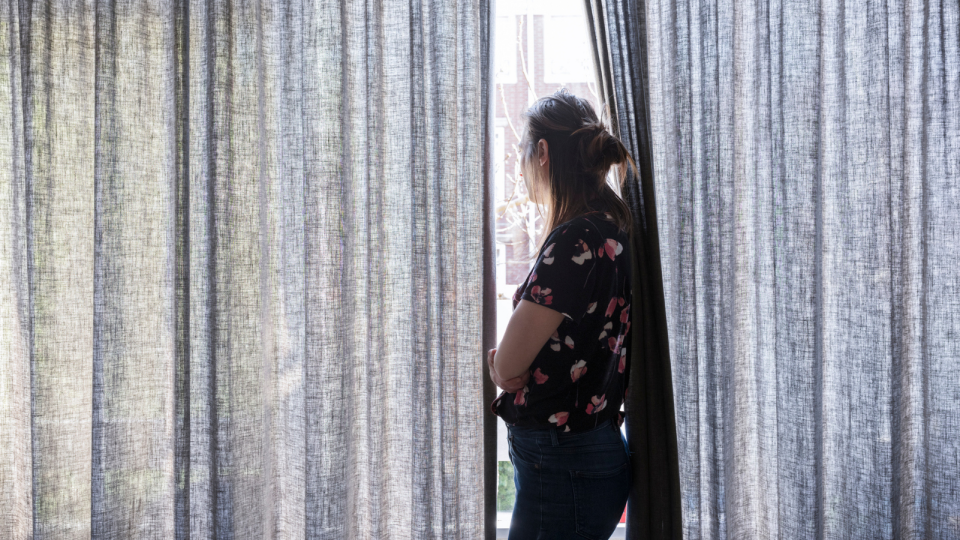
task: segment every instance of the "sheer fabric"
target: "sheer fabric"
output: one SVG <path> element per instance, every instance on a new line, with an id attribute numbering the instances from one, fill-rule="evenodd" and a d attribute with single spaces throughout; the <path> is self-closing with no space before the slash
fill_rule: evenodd
<path id="1" fill-rule="evenodd" d="M 479 538 L 483 529 L 482 399 L 480 290 L 483 283 L 483 155 L 488 46 L 481 36 L 487 0 L 400 2 L 66 2 L 25 0 L 0 3 L 0 279 L 0 538 Z"/>
<path id="2" fill-rule="evenodd" d="M 960 8 L 956 2 L 846 0 L 802 2 L 646 0 L 651 126 L 670 351 L 673 366 L 685 538 L 960 538 L 960 339 L 960 87 Z"/>

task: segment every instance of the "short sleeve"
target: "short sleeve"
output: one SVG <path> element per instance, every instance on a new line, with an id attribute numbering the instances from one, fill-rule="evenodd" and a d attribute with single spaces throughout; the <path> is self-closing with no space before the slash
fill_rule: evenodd
<path id="1" fill-rule="evenodd" d="M 598 231 L 592 230 L 591 224 L 584 220 L 574 220 L 555 229 L 548 238 L 543 247 L 523 292 L 521 298 L 558 311 L 575 322 L 579 322 L 585 314 L 595 308 L 595 297 L 599 258 L 596 253 L 601 237 Z"/>

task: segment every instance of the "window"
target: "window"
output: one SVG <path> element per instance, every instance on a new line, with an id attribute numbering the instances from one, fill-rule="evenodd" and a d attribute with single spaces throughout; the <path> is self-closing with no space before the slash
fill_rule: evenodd
<path id="1" fill-rule="evenodd" d="M 554 83 L 586 83 L 595 79 L 595 70 L 591 56 L 591 49 L 588 39 L 587 27 L 582 14 L 576 15 L 550 15 L 545 18 L 544 42 L 551 45 L 544 50 L 545 61 L 544 65 L 545 75 L 545 82 Z M 582 51 L 588 51 L 585 56 Z"/>
<path id="2" fill-rule="evenodd" d="M 496 26 L 495 30 L 496 34 L 494 41 L 495 45 L 495 79 L 497 83 L 512 84 L 517 83 L 517 50 L 516 43 L 517 35 L 516 18 L 512 16 L 498 16 L 495 21 Z"/>

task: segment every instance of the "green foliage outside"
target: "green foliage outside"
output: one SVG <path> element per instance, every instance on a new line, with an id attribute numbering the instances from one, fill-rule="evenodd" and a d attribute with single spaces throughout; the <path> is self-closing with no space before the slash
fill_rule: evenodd
<path id="1" fill-rule="evenodd" d="M 507 461 L 498 461 L 497 512 L 511 512 L 513 508 L 515 500 L 514 469 L 511 462 Z"/>

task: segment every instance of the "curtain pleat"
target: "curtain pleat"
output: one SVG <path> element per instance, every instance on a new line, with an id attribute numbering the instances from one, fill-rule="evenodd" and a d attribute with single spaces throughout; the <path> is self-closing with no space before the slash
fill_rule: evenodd
<path id="1" fill-rule="evenodd" d="M 401 2 L 49 1 L 0 2 L 0 120 L 0 375 L 0 538 L 479 538 L 484 530 L 482 357 L 484 261 L 484 158 L 489 55 L 486 0 Z"/>
<path id="2" fill-rule="evenodd" d="M 0 72 L 0 102 L 8 113 L 0 115 L 0 170 L 4 180 L 0 193 L 0 254 L 0 313 L 0 430 L 0 447 L 4 448 L 0 462 L 0 519 L 5 536 L 26 537 L 33 531 L 32 509 L 33 477 L 31 473 L 33 424 L 31 410 L 31 312 L 29 291 L 27 215 L 26 152 L 23 75 L 26 44 L 21 26 L 21 5 L 14 2 L 1 2 L 0 7 L 0 55 L 5 61 Z"/>
<path id="3" fill-rule="evenodd" d="M 483 280 L 481 293 L 482 305 L 482 373 L 483 380 L 482 397 L 485 404 L 492 403 L 499 390 L 490 377 L 485 352 L 497 347 L 497 292 L 496 277 L 497 267 L 495 241 L 496 237 L 496 214 L 495 210 L 496 188 L 494 177 L 494 151 L 492 139 L 495 109 L 487 96 L 493 96 L 495 89 L 494 72 L 493 37 L 495 33 L 495 2 L 485 0 L 480 12 L 481 67 L 480 71 L 481 95 L 485 96 L 481 101 L 483 139 L 484 188 L 482 192 L 483 224 L 482 238 L 483 242 Z M 484 540 L 495 540 L 497 532 L 498 450 L 498 417 L 491 412 L 488 407 L 484 407 L 483 418 L 483 430 Z"/>

